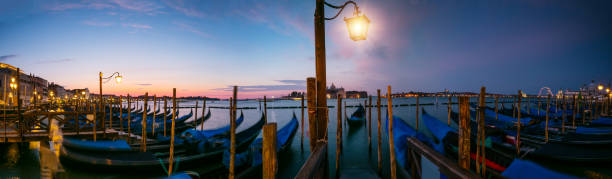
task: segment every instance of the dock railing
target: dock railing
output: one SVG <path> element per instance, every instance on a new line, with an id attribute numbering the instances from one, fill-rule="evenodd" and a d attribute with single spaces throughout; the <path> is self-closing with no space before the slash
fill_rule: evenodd
<path id="1" fill-rule="evenodd" d="M 300 179 L 324 178 L 328 178 L 328 172 L 326 172 L 328 169 L 325 163 L 329 161 L 326 160 L 327 156 L 328 143 L 322 141 L 317 144 L 315 148 L 301 168 L 295 177 L 295 178 Z"/>
<path id="2" fill-rule="evenodd" d="M 423 170 L 421 163 L 421 157 L 424 157 L 438 167 L 439 172 L 443 174 L 449 178 L 460 178 L 465 179 L 480 178 L 479 176 L 469 171 L 463 169 L 459 166 L 457 162 L 451 160 L 437 152 L 423 143 L 417 139 L 413 137 L 406 138 L 409 151 L 408 155 L 411 160 L 409 160 L 410 164 L 413 168 L 412 173 L 405 175 L 409 175 L 415 178 L 422 178 L 424 174 L 423 172 L 428 172 Z"/>

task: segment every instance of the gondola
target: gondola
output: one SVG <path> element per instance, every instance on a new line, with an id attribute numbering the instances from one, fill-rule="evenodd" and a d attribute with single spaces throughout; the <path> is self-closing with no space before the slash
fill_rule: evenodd
<path id="1" fill-rule="evenodd" d="M 215 129 L 200 130 L 194 129 L 190 129 L 185 131 L 180 135 L 183 136 L 192 136 L 193 138 L 208 137 L 212 137 L 221 135 L 225 135 L 229 133 L 230 127 L 230 123 L 226 125 Z M 244 120 L 244 116 L 242 110 L 240 114 L 240 115 L 236 120 L 236 126 L 239 126 Z"/>
<path id="2" fill-rule="evenodd" d="M 114 170 L 137 171 L 146 171 L 149 173 L 163 173 L 169 161 L 169 153 L 137 152 L 91 151 L 87 151 L 75 150 L 68 147 L 62 147 L 60 150 L 60 156 L 61 162 L 70 165 L 78 165 L 79 167 L 97 170 Z M 182 148 L 175 149 L 174 164 L 189 167 L 196 166 L 200 166 L 204 160 L 210 163 L 221 160 L 222 154 L 229 146 L 229 138 L 225 137 L 223 138 L 201 138 L 198 140 L 193 140 L 189 143 L 185 141 Z M 259 132 L 264 124 L 263 114 L 258 122 L 248 128 L 237 133 L 236 144 L 238 148 L 246 148 L 259 134 Z"/>
<path id="3" fill-rule="evenodd" d="M 259 136 L 249 147 L 246 151 L 236 154 L 235 166 L 241 174 L 249 173 L 254 170 L 261 170 L 262 158 L 262 154 L 263 138 Z M 276 149 L 277 153 L 284 151 L 289 148 L 289 147 L 299 126 L 299 124 L 296 116 L 294 112 L 292 119 L 284 126 L 277 131 L 277 145 Z M 223 157 L 223 163 L 226 168 L 229 168 L 229 162 L 230 154 L 228 150 L 225 150 Z"/>
<path id="4" fill-rule="evenodd" d="M 348 124 L 351 126 L 362 126 L 365 121 L 365 108 L 360 104 L 355 112 L 349 117 L 347 117 Z"/>

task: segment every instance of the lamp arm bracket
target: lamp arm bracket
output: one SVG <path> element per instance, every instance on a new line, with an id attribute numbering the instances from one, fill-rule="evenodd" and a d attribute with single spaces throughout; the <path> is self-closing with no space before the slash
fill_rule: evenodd
<path id="1" fill-rule="evenodd" d="M 348 1 L 343 4 L 344 5 L 338 6 L 334 5 L 327 2 L 324 2 L 324 4 L 332 8 L 336 9 L 340 9 L 335 16 L 334 16 L 330 18 L 323 18 L 326 20 L 332 20 L 338 17 L 340 14 L 348 4 L 353 4 L 355 8 L 355 12 L 353 13 L 359 14 L 359 8 L 355 2 L 351 0 Z"/>
<path id="2" fill-rule="evenodd" d="M 110 79 L 116 75 L 120 75 L 119 72 L 114 72 L 111 76 L 103 78 L 101 79 Z"/>

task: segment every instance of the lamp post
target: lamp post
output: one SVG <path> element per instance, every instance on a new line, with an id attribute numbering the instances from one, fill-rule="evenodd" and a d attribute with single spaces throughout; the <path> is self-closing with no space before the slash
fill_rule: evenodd
<path id="1" fill-rule="evenodd" d="M 114 72 L 111 76 L 107 77 L 103 77 L 103 73 L 101 72 L 99 72 L 99 89 L 100 87 L 99 95 L 100 93 L 99 102 L 99 110 L 103 112 L 103 118 L 102 116 L 103 121 L 102 126 L 103 124 L 103 129 L 105 126 L 105 111 L 102 110 L 104 110 L 102 87 L 103 79 L 107 80 L 112 78 L 114 77 L 117 84 L 121 83 L 122 79 L 122 77 L 119 72 Z M 103 134 L 105 135 L 106 134 L 106 130 L 105 128 Z"/>
<path id="2" fill-rule="evenodd" d="M 369 23 L 369 19 L 364 15 L 359 15 L 361 14 L 357 5 L 354 1 L 348 1 L 340 6 L 333 5 L 328 3 L 323 0 L 316 0 L 316 7 L 314 17 L 315 38 L 316 78 L 316 119 L 317 139 L 320 139 L 324 137 L 327 130 L 327 109 L 326 86 L 326 64 L 325 35 L 325 20 L 332 20 L 339 16 L 339 15 L 348 4 L 352 4 L 355 8 L 353 15 L 353 17 L 344 19 L 347 25 L 349 31 L 349 35 L 352 40 L 357 41 L 366 39 Z M 340 9 L 334 17 L 326 18 L 324 14 L 325 5 L 335 9 Z"/>

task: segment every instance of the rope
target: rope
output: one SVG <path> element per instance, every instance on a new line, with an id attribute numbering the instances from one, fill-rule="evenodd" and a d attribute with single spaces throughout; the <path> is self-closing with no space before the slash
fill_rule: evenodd
<path id="1" fill-rule="evenodd" d="M 160 165 L 161 165 L 163 169 L 166 174 L 167 176 L 168 174 L 168 170 L 164 164 L 163 160 L 161 159 L 159 159 Z M 175 167 L 173 173 L 176 173 L 177 169 L 178 170 L 180 162 L 180 156 L 178 156 L 176 160 L 177 164 L 176 162 L 176 169 Z"/>

